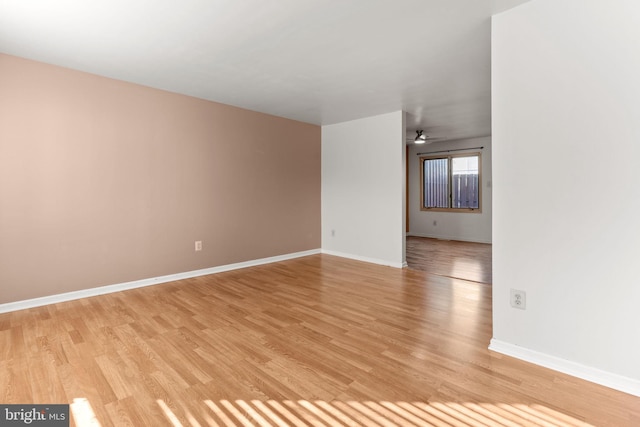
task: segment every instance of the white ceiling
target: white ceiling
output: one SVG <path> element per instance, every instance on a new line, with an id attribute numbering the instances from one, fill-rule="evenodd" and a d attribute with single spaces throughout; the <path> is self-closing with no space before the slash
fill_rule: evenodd
<path id="1" fill-rule="evenodd" d="M 0 0 L 0 52 L 49 63 L 319 125 L 331 124 L 403 109 L 408 112 L 408 134 L 415 134 L 415 129 L 425 129 L 430 136 L 447 136 L 448 140 L 489 135 L 491 131 L 490 104 L 490 16 L 529 0 L 115 0 Z"/>

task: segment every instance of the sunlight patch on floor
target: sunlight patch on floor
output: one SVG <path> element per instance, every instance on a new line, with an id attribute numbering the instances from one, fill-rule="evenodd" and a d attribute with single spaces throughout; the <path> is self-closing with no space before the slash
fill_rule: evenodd
<path id="1" fill-rule="evenodd" d="M 85 398 L 74 398 L 72 403 L 69 406 L 77 427 L 101 427 L 101 424 L 98 420 L 89 401 Z"/>
<path id="2" fill-rule="evenodd" d="M 456 258 L 453 262 L 450 275 L 452 277 L 456 277 L 463 278 L 467 280 L 478 282 L 482 282 L 485 274 L 483 270 L 482 263 L 478 260 L 473 259 L 469 258 Z"/>
<path id="3" fill-rule="evenodd" d="M 341 401 L 273 400 L 262 401 L 258 400 L 221 400 L 217 402 L 205 400 L 197 415 L 187 410 L 172 409 L 165 401 L 159 398 L 156 402 L 166 418 L 168 426 L 179 427 L 189 426 L 194 427 L 289 427 L 321 426 L 328 427 L 396 427 L 401 426 L 436 427 L 518 427 L 524 425 L 558 427 L 594 427 L 575 418 L 539 404 L 502 403 L 442 402 Z M 76 398 L 70 406 L 76 427 L 102 427 L 87 398 Z"/>
<path id="4" fill-rule="evenodd" d="M 586 427 L 591 425 L 542 405 L 531 404 L 434 402 L 348 401 L 328 401 L 286 400 L 282 401 L 270 400 L 266 401 L 222 400 L 215 402 L 209 399 L 203 402 L 210 412 L 203 414 L 206 424 L 200 424 L 188 410 L 181 415 L 175 413 L 161 400 L 157 400 L 158 404 L 173 427 L 196 426 L 222 427 L 251 426 L 263 427 L 308 426 L 343 427 L 394 427 L 398 426 L 441 427 L 500 427 L 504 426 L 515 427 L 524 425 L 566 427 Z"/>

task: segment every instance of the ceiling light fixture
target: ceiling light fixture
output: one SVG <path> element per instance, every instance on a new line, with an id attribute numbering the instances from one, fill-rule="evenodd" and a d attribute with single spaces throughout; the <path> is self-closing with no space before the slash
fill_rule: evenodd
<path id="1" fill-rule="evenodd" d="M 426 137 L 427 136 L 423 135 L 423 130 L 416 130 L 417 135 L 415 138 L 414 142 L 417 144 L 424 144 L 426 141 Z"/>

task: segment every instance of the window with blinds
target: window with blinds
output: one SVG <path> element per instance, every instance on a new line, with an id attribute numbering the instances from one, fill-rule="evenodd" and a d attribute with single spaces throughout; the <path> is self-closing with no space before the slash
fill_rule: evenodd
<path id="1" fill-rule="evenodd" d="M 431 157 L 421 157 L 421 209 L 426 210 L 479 212 L 481 196 L 480 192 L 481 174 L 481 162 L 480 153 Z"/>

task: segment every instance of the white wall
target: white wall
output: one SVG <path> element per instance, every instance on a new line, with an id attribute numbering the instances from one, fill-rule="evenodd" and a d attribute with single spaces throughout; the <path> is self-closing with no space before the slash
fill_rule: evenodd
<path id="1" fill-rule="evenodd" d="M 401 267 L 405 261 L 404 254 L 405 201 L 404 142 L 405 135 L 404 112 L 398 111 L 393 113 L 322 127 L 322 202 L 322 252 L 393 266 Z"/>
<path id="2" fill-rule="evenodd" d="M 493 287 L 494 345 L 514 352 L 522 348 L 529 357 L 556 357 L 559 365 L 583 370 L 595 379 L 609 377 L 603 383 L 640 395 L 640 274 L 637 267 L 640 256 L 640 88 L 640 3 L 636 0 L 534 0 L 493 18 L 493 178 L 494 188 L 493 235 L 494 282 Z M 523 311 L 509 307 L 509 288 L 527 291 L 527 309 Z"/>
<path id="3" fill-rule="evenodd" d="M 454 240 L 487 243 L 491 243 L 491 213 L 492 209 L 491 168 L 491 137 L 483 137 L 456 141 L 436 142 L 429 145 L 411 145 L 409 151 L 409 223 L 410 227 L 409 235 Z M 420 211 L 420 165 L 418 153 L 428 153 L 436 151 L 472 148 L 472 147 L 484 147 L 484 149 L 455 152 L 450 154 L 463 154 L 467 152 L 480 152 L 482 157 L 482 198 L 481 213 L 459 212 L 461 213 Z"/>

